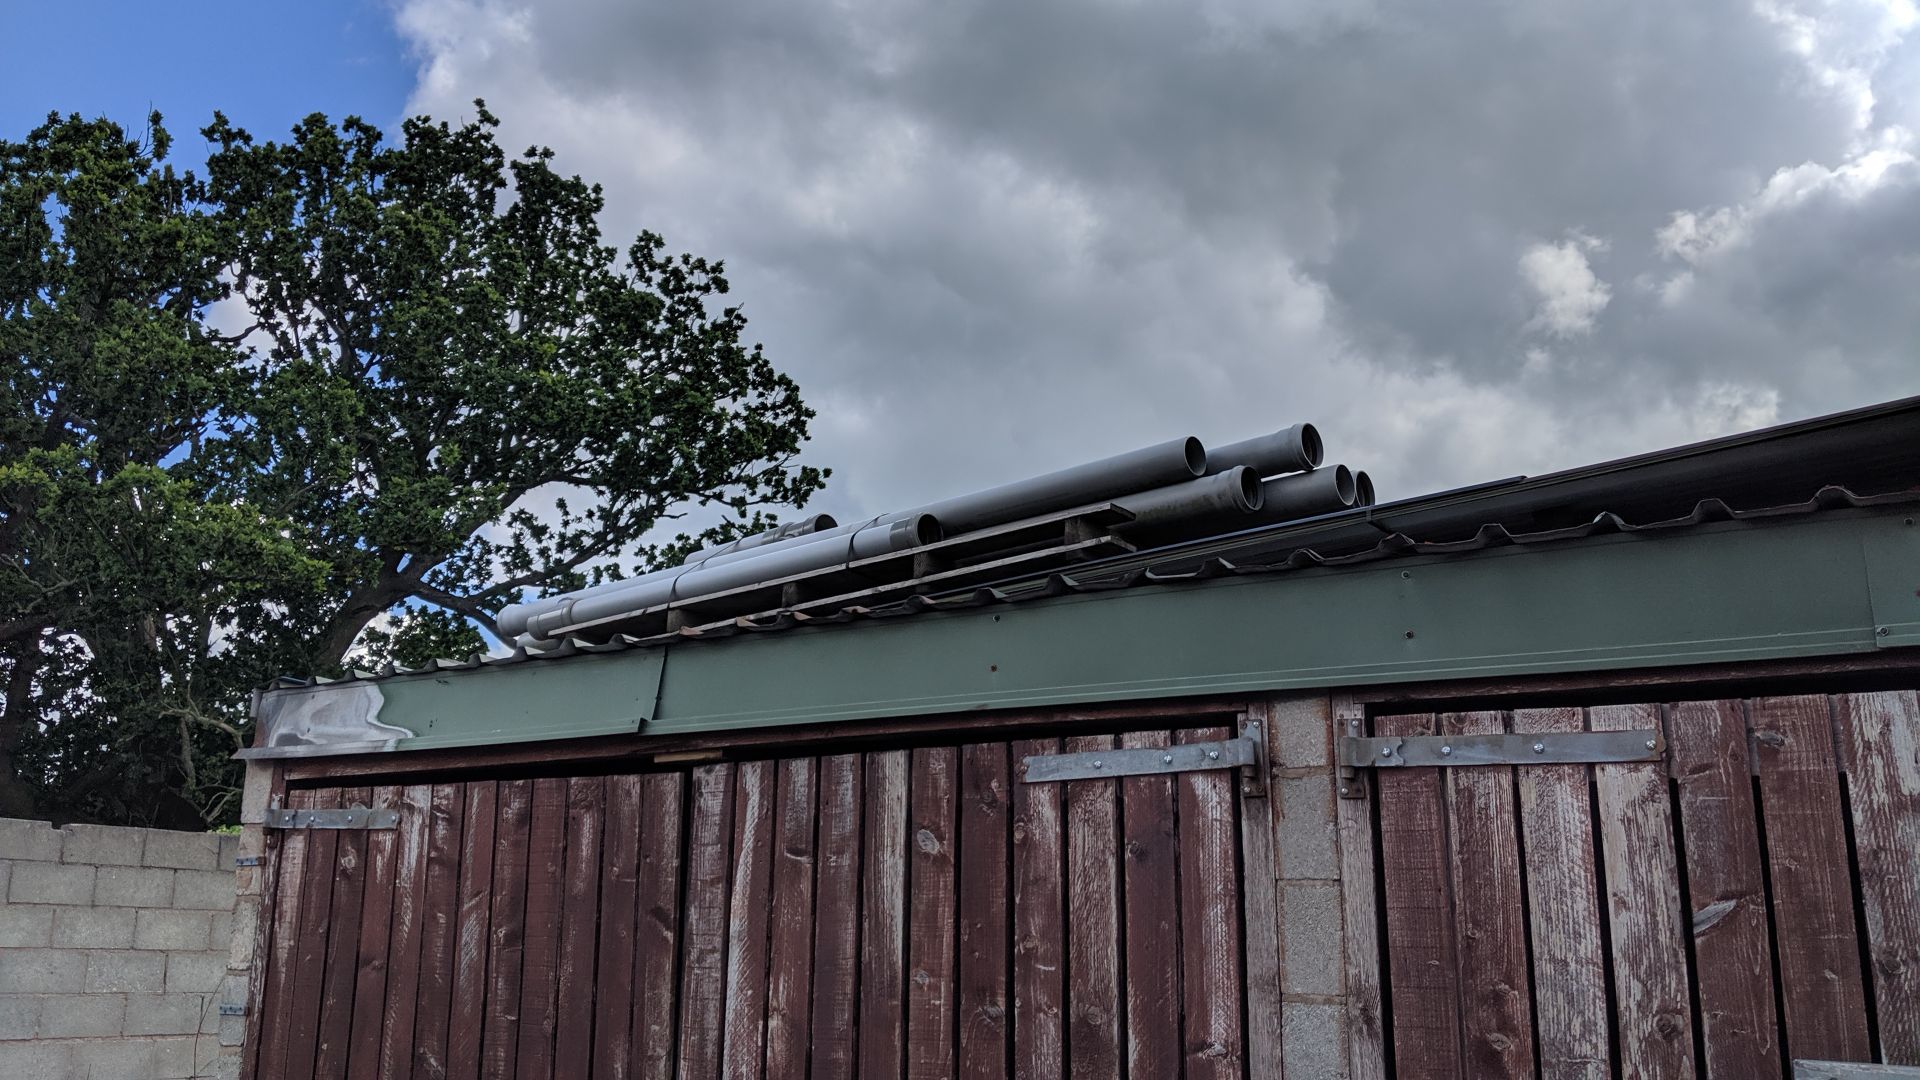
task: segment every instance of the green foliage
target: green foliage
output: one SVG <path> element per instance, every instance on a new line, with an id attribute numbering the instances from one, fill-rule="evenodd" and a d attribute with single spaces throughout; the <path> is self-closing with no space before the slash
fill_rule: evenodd
<path id="1" fill-rule="evenodd" d="M 667 253 L 661 238 L 645 232 L 623 251 L 601 240 L 599 188 L 556 172 L 542 148 L 508 159 L 484 105 L 469 125 L 407 120 L 396 145 L 357 119 L 307 118 L 285 143 L 259 142 L 218 115 L 203 133 L 213 147 L 204 179 L 167 166 L 168 135 L 156 114 L 138 141 L 109 122 L 53 117 L 18 143 L 0 142 L 0 561 L 0 812 L 177 825 L 220 820 L 231 812 L 235 771 L 226 758 L 247 734 L 247 692 L 277 673 L 335 673 L 347 662 L 412 664 L 478 650 L 498 608 L 523 597 L 649 568 L 675 550 L 770 523 L 765 507 L 804 504 L 828 474 L 795 462 L 812 415 L 794 383 L 747 343 L 720 264 Z M 655 548 L 648 542 L 704 506 L 721 519 Z"/>

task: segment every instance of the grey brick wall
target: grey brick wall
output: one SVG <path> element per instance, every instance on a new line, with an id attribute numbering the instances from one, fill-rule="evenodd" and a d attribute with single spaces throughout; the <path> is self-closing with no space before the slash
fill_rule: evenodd
<path id="1" fill-rule="evenodd" d="M 44 822 L 0 819 L 0 1076 L 57 1080 L 206 1080 L 237 1075 L 240 1026 L 235 1017 L 222 1024 L 236 900 L 234 861 L 241 837 L 82 825 L 55 829 Z"/>

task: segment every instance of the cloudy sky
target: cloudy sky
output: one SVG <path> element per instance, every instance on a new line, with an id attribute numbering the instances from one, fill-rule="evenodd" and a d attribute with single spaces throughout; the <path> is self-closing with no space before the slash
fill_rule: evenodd
<path id="1" fill-rule="evenodd" d="M 504 119 L 506 145 L 551 144 L 562 166 L 606 185 L 610 233 L 657 229 L 674 247 L 724 259 L 754 332 L 820 411 L 811 458 L 837 474 L 823 507 L 845 516 L 899 507 L 1183 433 L 1223 442 L 1304 418 L 1321 425 L 1331 458 L 1370 469 L 1384 497 L 1557 468 L 1920 392 L 1920 21 L 1910 0 L 1654 0 L 1421 3 L 1313 0 L 708 0 L 700 5 L 601 0 L 407 0 L 393 7 L 351 5 L 353 21 L 301 36 L 311 54 L 238 118 L 268 133 L 311 108 L 392 123 L 409 111 L 460 119 L 480 96 Z M 55 106 L 136 115 L 146 106 L 70 73 L 34 83 L 35 105 L 0 85 L 0 121 Z M 232 85 L 180 90 L 182 120 L 234 105 Z M 214 23 L 199 21 L 199 48 L 230 55 Z"/>

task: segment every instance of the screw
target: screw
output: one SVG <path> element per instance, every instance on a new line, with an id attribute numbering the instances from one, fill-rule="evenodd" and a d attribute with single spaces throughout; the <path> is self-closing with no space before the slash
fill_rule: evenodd
<path id="1" fill-rule="evenodd" d="M 1532 745 L 1532 750 L 1537 754 L 1544 753 L 1545 747 L 1544 742 L 1537 742 Z"/>
<path id="2" fill-rule="evenodd" d="M 1657 742 L 1653 739 L 1649 739 L 1644 743 L 1646 750 L 1655 750 L 1657 746 Z"/>
<path id="3" fill-rule="evenodd" d="M 1443 745 L 1440 750 L 1440 753 L 1444 756 L 1450 756 L 1452 752 L 1451 746 Z"/>
<path id="4" fill-rule="evenodd" d="M 1380 752 L 1380 756 L 1383 758 L 1390 758 L 1392 755 L 1392 749 L 1383 747 Z"/>
<path id="5" fill-rule="evenodd" d="M 1174 760 L 1172 754 L 1164 754 L 1162 760 L 1164 764 L 1171 764 Z"/>
<path id="6" fill-rule="evenodd" d="M 1092 762 L 1093 767 L 1096 769 L 1103 768 L 1103 761 L 1097 759 Z"/>
<path id="7" fill-rule="evenodd" d="M 1219 756 L 1219 752 L 1216 750 L 1209 750 L 1207 753 L 1207 757 L 1211 760 L 1217 760 Z"/>
<path id="8" fill-rule="evenodd" d="M 1885 626 L 1881 626 L 1876 629 L 1877 636 L 1885 637 L 1890 635 L 1891 631 L 1889 627 Z"/>
<path id="9" fill-rule="evenodd" d="M 1415 631 L 1411 630 L 1405 631 L 1405 638 L 1409 639 L 1413 639 L 1415 636 Z"/>
<path id="10" fill-rule="evenodd" d="M 1343 796 L 1348 795 L 1350 790 L 1345 784 L 1339 787 L 1339 794 Z"/>

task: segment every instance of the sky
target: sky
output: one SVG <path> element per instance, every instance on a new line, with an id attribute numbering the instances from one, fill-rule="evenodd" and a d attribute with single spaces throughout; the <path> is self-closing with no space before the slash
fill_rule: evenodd
<path id="1" fill-rule="evenodd" d="M 820 412 L 806 460 L 835 469 L 818 507 L 845 518 L 908 506 L 1183 434 L 1221 443 L 1307 419 L 1321 427 L 1330 459 L 1369 469 L 1384 498 L 1572 466 L 1920 392 L 1920 18 L 1910 0 L 1660 0 L 1407 3 L 1390 0 L 713 0 L 697 5 L 605 0 L 401 0 L 337 5 L 198 4 L 190 20 L 169 5 L 10 5 L 0 17 L 0 128 L 17 135 L 51 108 L 135 119 L 158 106 L 181 133 L 220 108 L 259 134 L 280 133 L 306 112 L 356 113 L 390 128 L 410 112 L 460 120 L 479 96 L 504 120 L 504 146 L 551 145 L 558 166 L 604 184 L 610 236 L 661 231 L 671 247 L 723 260 L 752 332 Z"/>

